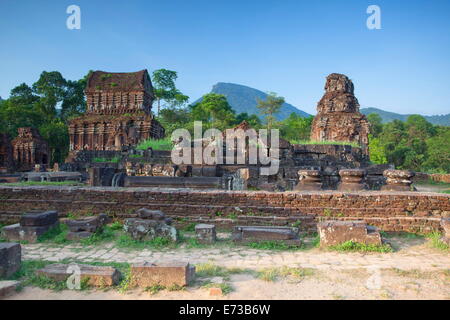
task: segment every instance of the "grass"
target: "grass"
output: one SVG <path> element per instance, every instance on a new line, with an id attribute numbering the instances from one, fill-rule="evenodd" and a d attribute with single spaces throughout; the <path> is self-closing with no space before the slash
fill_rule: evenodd
<path id="1" fill-rule="evenodd" d="M 360 243 L 352 241 L 346 241 L 344 243 L 328 247 L 328 249 L 336 251 L 351 252 L 379 252 L 384 253 L 393 252 L 393 250 L 391 246 L 386 244 L 379 245 L 373 244 L 368 244 Z"/>
<path id="2" fill-rule="evenodd" d="M 75 181 L 62 181 L 58 182 L 54 181 L 46 181 L 42 182 L 38 181 L 23 181 L 25 182 L 9 183 L 5 183 L 2 185 L 9 186 L 80 186 L 84 185 L 83 183 Z"/>
<path id="3" fill-rule="evenodd" d="M 204 263 L 196 265 L 196 276 L 200 278 L 217 277 L 222 277 L 226 279 L 228 279 L 230 275 L 235 274 L 239 274 L 246 273 L 250 272 L 250 271 L 246 269 L 236 268 L 229 268 L 218 266 L 211 262 L 206 262 L 208 263 Z"/>
<path id="4" fill-rule="evenodd" d="M 222 292 L 222 295 L 226 295 L 234 291 L 234 289 L 231 284 L 225 282 L 223 283 L 216 283 L 208 282 L 204 284 L 203 283 L 202 288 L 208 289 L 209 288 L 220 288 Z"/>
<path id="5" fill-rule="evenodd" d="M 438 232 L 433 232 L 425 236 L 430 240 L 430 243 L 431 247 L 444 251 L 448 251 L 450 247 L 449 245 L 442 241 L 441 240 L 442 234 Z"/>
<path id="6" fill-rule="evenodd" d="M 108 162 L 109 163 L 117 163 L 121 161 L 120 157 L 107 158 L 101 157 L 96 157 L 95 159 L 94 157 L 92 161 L 96 163 Z"/>
<path id="7" fill-rule="evenodd" d="M 71 241 L 66 239 L 69 230 L 66 224 L 61 224 L 56 227 L 50 230 L 38 238 L 38 242 L 42 243 L 44 242 L 48 243 L 61 244 L 71 243 L 76 241 Z M 95 233 L 91 236 L 87 238 L 79 240 L 79 244 L 80 243 L 85 246 L 89 246 L 94 245 L 105 242 L 112 241 L 116 236 L 115 232 L 113 228 L 109 226 L 104 226 L 103 228 Z"/>
<path id="8" fill-rule="evenodd" d="M 303 140 L 293 140 L 292 139 L 291 144 L 310 145 L 348 145 L 354 147 L 360 148 L 361 147 L 358 143 L 354 142 L 334 141 L 321 141 Z"/>
<path id="9" fill-rule="evenodd" d="M 381 236 L 387 238 L 391 238 L 396 237 L 406 239 L 423 239 L 424 237 L 425 236 L 417 233 L 405 232 L 390 232 L 380 231 Z"/>
<path id="10" fill-rule="evenodd" d="M 49 242 L 57 244 L 63 244 L 68 242 L 70 241 L 66 239 L 66 237 L 69 231 L 67 225 L 63 224 L 60 224 L 56 227 L 51 229 L 42 235 L 38 237 L 38 242 L 42 243 L 45 242 Z"/>
<path id="11" fill-rule="evenodd" d="M 257 272 L 257 278 L 266 281 L 272 282 L 277 280 L 280 278 L 294 278 L 300 280 L 306 277 L 311 276 L 315 274 L 315 270 L 308 268 L 296 268 L 288 267 L 284 266 L 279 268 L 269 268 L 263 269 Z"/>
<path id="12" fill-rule="evenodd" d="M 137 249 L 142 249 L 149 248 L 156 249 L 175 248 L 177 245 L 177 243 L 168 238 L 161 237 L 157 237 L 152 240 L 147 240 L 141 241 L 132 239 L 129 235 L 125 234 L 121 234 L 116 241 L 116 246 L 119 248 L 134 249 L 139 250 Z"/>
<path id="13" fill-rule="evenodd" d="M 247 246 L 254 249 L 265 250 L 297 250 L 302 248 L 301 244 L 297 245 L 287 244 L 285 242 L 281 241 L 276 241 L 272 240 L 270 241 L 266 241 L 252 242 L 246 243 Z"/>
<path id="14" fill-rule="evenodd" d="M 164 138 L 166 139 L 161 139 L 157 140 L 151 139 L 145 140 L 139 143 L 136 148 L 138 150 L 148 150 L 146 149 L 151 148 L 154 150 L 165 150 L 167 151 L 172 150 L 173 146 L 172 142 L 171 142 L 170 138 Z"/>
<path id="15" fill-rule="evenodd" d="M 160 291 L 167 290 L 172 292 L 175 291 L 180 291 L 185 290 L 185 287 L 176 284 L 166 287 L 168 286 L 165 286 L 157 284 L 149 287 L 147 287 L 143 290 L 153 295 L 159 293 Z"/>

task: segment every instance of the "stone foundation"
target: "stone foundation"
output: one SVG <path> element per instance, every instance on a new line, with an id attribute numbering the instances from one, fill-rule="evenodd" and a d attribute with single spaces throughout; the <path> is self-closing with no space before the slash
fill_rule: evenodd
<path id="1" fill-rule="evenodd" d="M 69 212 L 79 215 L 104 212 L 118 219 L 137 217 L 135 210 L 145 207 L 154 210 L 160 210 L 173 219 L 176 226 L 192 223 L 206 223 L 215 224 L 219 229 L 239 225 L 298 226 L 303 231 L 315 231 L 317 223 L 321 220 L 365 220 L 368 224 L 376 226 L 385 231 L 393 231 L 428 232 L 440 230 L 440 218 L 450 216 L 450 195 L 436 193 L 367 191 L 359 193 L 349 193 L 334 191 L 296 192 L 228 191 L 217 190 L 209 191 L 198 191 L 183 189 L 137 188 L 65 187 L 20 187 L 0 186 L 0 223 L 11 223 L 18 222 L 22 213 L 31 210 L 58 210 L 60 217 L 65 217 Z"/>

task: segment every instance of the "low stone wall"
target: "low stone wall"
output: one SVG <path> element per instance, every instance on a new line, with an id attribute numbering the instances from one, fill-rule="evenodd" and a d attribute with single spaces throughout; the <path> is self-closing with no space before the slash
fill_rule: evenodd
<path id="1" fill-rule="evenodd" d="M 0 186 L 0 223 L 16 223 L 22 213 L 31 210 L 58 210 L 63 217 L 69 213 L 83 215 L 104 212 L 117 219 L 133 217 L 135 210 L 144 207 L 161 210 L 174 219 L 178 225 L 196 222 L 213 223 L 223 227 L 229 227 L 233 225 L 288 225 L 300 227 L 302 231 L 315 231 L 317 222 L 331 219 L 344 220 L 363 220 L 386 231 L 405 231 L 426 233 L 440 228 L 440 218 L 450 216 L 450 195 L 434 193 L 402 192 L 384 192 L 368 191 L 356 193 L 346 193 L 334 191 L 283 192 L 243 191 L 238 192 L 219 190 L 204 191 L 180 189 L 134 188 L 70 187 L 14 187 Z"/>
<path id="2" fill-rule="evenodd" d="M 413 180 L 417 182 L 420 181 L 427 181 L 431 180 L 436 182 L 449 183 L 450 183 L 450 174 L 432 174 L 417 172 Z"/>

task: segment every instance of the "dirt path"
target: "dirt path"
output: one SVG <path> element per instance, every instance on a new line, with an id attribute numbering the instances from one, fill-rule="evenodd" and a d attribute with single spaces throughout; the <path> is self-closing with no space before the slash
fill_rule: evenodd
<path id="1" fill-rule="evenodd" d="M 58 247 L 41 244 L 25 245 L 23 249 L 24 259 L 32 259 L 56 261 L 71 259 L 88 263 L 93 261 L 100 262 L 129 262 L 183 260 L 195 264 L 210 262 L 223 267 L 235 267 L 257 271 L 269 268 L 291 267 L 296 268 L 309 268 L 313 270 L 312 274 L 299 279 L 291 276 L 275 278 L 273 282 L 259 279 L 256 273 L 233 274 L 229 279 L 217 278 L 209 279 L 216 283 L 227 282 L 233 288 L 232 292 L 224 296 L 210 296 L 209 289 L 202 288 L 200 283 L 183 290 L 171 292 L 164 290 L 153 295 L 141 290 L 135 290 L 122 294 L 115 290 L 68 291 L 56 292 L 28 287 L 8 299 L 171 299 L 331 299 L 450 299 L 450 254 L 432 248 L 422 239 L 392 238 L 391 242 L 397 250 L 392 253 L 346 253 L 327 251 L 316 248 L 303 251 L 280 251 L 258 250 L 235 246 L 220 246 L 208 248 L 179 248 L 171 250 L 120 250 L 111 243 L 99 246 L 85 248 L 73 245 Z"/>

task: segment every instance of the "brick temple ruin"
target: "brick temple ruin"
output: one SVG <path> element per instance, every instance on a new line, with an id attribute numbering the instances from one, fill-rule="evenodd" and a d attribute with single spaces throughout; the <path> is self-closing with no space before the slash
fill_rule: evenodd
<path id="1" fill-rule="evenodd" d="M 123 146 L 133 146 L 143 140 L 151 138 L 156 139 L 163 138 L 165 134 L 164 128 L 154 118 L 151 112 L 154 96 L 152 84 L 147 69 L 136 72 L 128 73 L 112 73 L 100 71 L 96 71 L 90 74 L 85 91 L 87 103 L 86 114 L 71 120 L 69 124 L 70 152 L 69 159 L 74 157 L 78 150 L 121 150 Z"/>
<path id="2" fill-rule="evenodd" d="M 354 142 L 360 145 L 364 153 L 368 154 L 368 147 L 369 123 L 365 116 L 359 112 L 359 104 L 357 99 L 354 95 L 354 86 L 351 80 L 346 76 L 341 74 L 333 73 L 327 77 L 325 87 L 325 93 L 319 102 L 317 108 L 317 114 L 314 119 L 311 132 L 311 140 L 316 141 L 333 141 Z"/>
<path id="3" fill-rule="evenodd" d="M 11 141 L 9 135 L 5 134 L 0 134 L 0 173 L 6 173 L 10 171 L 13 166 L 13 155 Z"/>
<path id="4" fill-rule="evenodd" d="M 48 166 L 50 161 L 50 151 L 48 143 L 42 137 L 37 129 L 29 127 L 18 128 L 18 136 L 12 140 L 13 158 L 16 170 L 21 171 L 29 171 L 34 169 L 35 165 Z"/>

